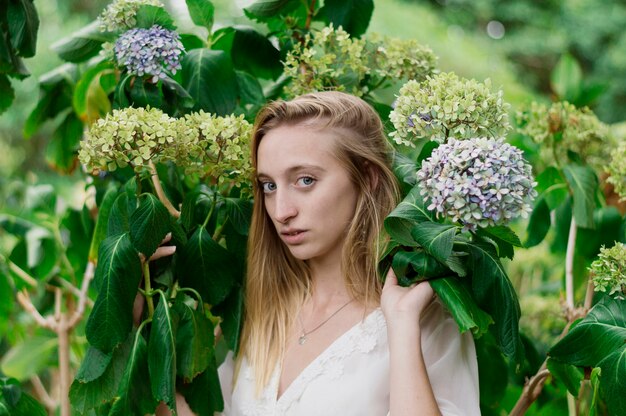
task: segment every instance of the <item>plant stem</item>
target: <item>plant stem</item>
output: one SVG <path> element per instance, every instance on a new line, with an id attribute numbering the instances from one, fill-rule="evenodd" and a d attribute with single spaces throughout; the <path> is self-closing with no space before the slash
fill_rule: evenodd
<path id="1" fill-rule="evenodd" d="M 154 312 L 154 305 L 152 297 L 152 293 L 150 277 L 149 265 L 149 261 L 147 259 L 143 265 L 144 285 L 145 295 L 148 308 L 149 315 L 149 319 L 152 319 Z"/>
<path id="2" fill-rule="evenodd" d="M 312 20 L 313 15 L 314 15 L 316 0 L 312 0 L 307 12 L 307 16 L 305 24 L 305 28 L 307 31 L 310 27 Z"/>
<path id="3" fill-rule="evenodd" d="M 69 349 L 70 351 L 69 333 L 71 329 L 68 324 L 67 316 L 66 312 L 61 312 L 58 321 L 57 331 L 58 341 L 59 339 L 58 353 L 60 377 L 60 393 L 61 415 L 64 416 L 70 416 L 71 414 L 69 398 L 69 391 L 72 380 L 71 380 Z"/>
<path id="4" fill-rule="evenodd" d="M 206 228 L 207 224 L 211 217 L 216 206 L 217 200 L 217 193 L 216 191 L 213 195 L 213 199 L 210 210 L 202 225 L 202 228 Z"/>
<path id="5" fill-rule="evenodd" d="M 148 163 L 150 170 L 151 180 L 155 189 L 156 194 L 159 199 L 163 204 L 171 215 L 176 218 L 179 218 L 181 214 L 173 205 L 166 195 L 163 189 L 157 173 L 156 168 L 151 159 Z"/>
<path id="6" fill-rule="evenodd" d="M 219 238 L 220 238 L 224 228 L 229 218 L 227 215 L 224 221 L 216 230 L 212 238 L 214 241 L 218 242 Z"/>
<path id="7" fill-rule="evenodd" d="M 567 308 L 571 311 L 573 311 L 575 306 L 574 297 L 574 275 L 573 271 L 575 247 L 576 244 L 577 228 L 574 215 L 572 214 L 568 240 L 566 256 L 565 272 L 566 302 Z"/>

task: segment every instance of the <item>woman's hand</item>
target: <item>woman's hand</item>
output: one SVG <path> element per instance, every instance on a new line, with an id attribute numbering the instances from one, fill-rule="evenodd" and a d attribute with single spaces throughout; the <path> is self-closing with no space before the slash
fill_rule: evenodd
<path id="1" fill-rule="evenodd" d="M 427 281 L 420 282 L 407 287 L 402 287 L 398 285 L 397 278 L 391 267 L 387 274 L 381 297 L 381 307 L 387 321 L 388 326 L 410 328 L 411 326 L 418 327 L 419 323 L 419 319 L 422 313 L 435 297 L 435 293 Z"/>

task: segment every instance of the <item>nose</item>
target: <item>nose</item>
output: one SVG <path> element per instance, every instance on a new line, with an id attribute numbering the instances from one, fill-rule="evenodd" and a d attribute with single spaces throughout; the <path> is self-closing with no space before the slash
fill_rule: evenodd
<path id="1" fill-rule="evenodd" d="M 297 215 L 298 211 L 295 202 L 289 192 L 285 190 L 277 190 L 274 196 L 274 219 L 279 222 L 283 224 L 287 223 L 293 218 Z"/>

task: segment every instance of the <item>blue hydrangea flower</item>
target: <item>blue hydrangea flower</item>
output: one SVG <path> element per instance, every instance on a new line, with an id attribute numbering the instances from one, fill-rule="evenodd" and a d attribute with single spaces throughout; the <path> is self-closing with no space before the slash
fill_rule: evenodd
<path id="1" fill-rule="evenodd" d="M 130 73 L 140 76 L 151 75 L 154 83 L 160 78 L 165 78 L 168 72 L 175 74 L 177 70 L 181 69 L 180 59 L 184 49 L 179 36 L 176 32 L 165 29 L 155 24 L 150 29 L 137 28 L 129 30 L 122 34 L 115 43 L 114 54 L 118 65 L 125 68 Z"/>
<path id="2" fill-rule="evenodd" d="M 520 216 L 527 218 L 532 209 L 530 204 L 537 194 L 531 172 L 531 167 L 524 159 L 521 151 L 507 143 L 503 139 L 479 138 L 473 138 L 462 140 L 452 139 L 436 148 L 428 159 L 424 160 L 418 174 L 420 190 L 430 204 L 428 209 L 453 220 L 461 222 L 468 229 L 506 224 L 511 220 Z"/>

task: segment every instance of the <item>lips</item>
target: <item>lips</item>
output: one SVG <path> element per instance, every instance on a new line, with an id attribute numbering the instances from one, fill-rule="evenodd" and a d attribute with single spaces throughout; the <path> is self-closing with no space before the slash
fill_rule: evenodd
<path id="1" fill-rule="evenodd" d="M 302 242 L 305 238 L 306 230 L 289 229 L 287 230 L 281 231 L 280 235 L 283 241 L 287 244 L 298 244 Z"/>

